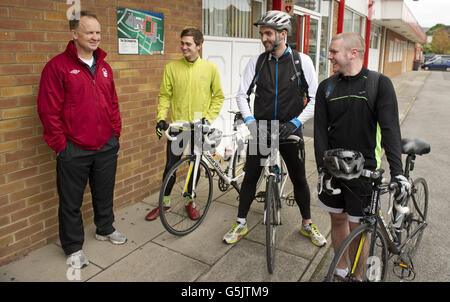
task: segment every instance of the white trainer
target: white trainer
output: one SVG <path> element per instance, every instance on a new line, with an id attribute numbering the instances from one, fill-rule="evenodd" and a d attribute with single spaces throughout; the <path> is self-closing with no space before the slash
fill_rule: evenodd
<path id="1" fill-rule="evenodd" d="M 127 239 L 124 235 L 117 231 L 114 231 L 113 233 L 104 236 L 102 235 L 95 234 L 95 238 L 98 240 L 102 241 L 106 241 L 108 240 L 114 244 L 119 245 L 124 244 L 127 240 Z"/>
<path id="2" fill-rule="evenodd" d="M 88 265 L 90 263 L 89 262 L 86 256 L 82 250 L 80 250 L 76 252 L 69 255 L 66 261 L 66 264 L 71 265 L 71 267 L 76 269 L 80 269 Z"/>

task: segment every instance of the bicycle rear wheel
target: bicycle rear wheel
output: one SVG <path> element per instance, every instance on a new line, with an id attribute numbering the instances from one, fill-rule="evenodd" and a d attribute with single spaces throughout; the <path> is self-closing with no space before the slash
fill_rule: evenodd
<path id="1" fill-rule="evenodd" d="M 188 234 L 197 228 L 203 221 L 209 208 L 212 199 L 213 183 L 211 173 L 206 163 L 202 159 L 200 162 L 197 175 L 196 188 L 192 198 L 192 188 L 194 173 L 195 156 L 188 156 L 177 162 L 169 171 L 164 179 L 160 192 L 159 201 L 159 210 L 161 221 L 166 230 L 171 233 L 179 236 Z M 198 217 L 192 216 L 190 218 L 188 210 L 189 203 L 193 203 L 195 209 L 198 210 Z M 168 211 L 166 207 L 170 207 Z"/>
<path id="2" fill-rule="evenodd" d="M 266 186 L 265 209 L 264 215 L 266 230 L 266 253 L 267 265 L 269 273 L 272 274 L 273 272 L 275 260 L 276 234 L 277 228 L 280 223 L 280 216 L 279 199 L 277 183 L 275 181 L 275 176 L 269 176 L 267 182 Z"/>
<path id="3" fill-rule="evenodd" d="M 371 282 L 382 282 L 386 279 L 388 260 L 388 252 L 387 243 L 379 227 L 376 231 L 373 254 L 369 255 L 373 231 L 373 226 L 366 224 L 362 224 L 350 233 L 350 234 L 344 241 L 334 257 L 331 264 L 325 281 L 330 282 L 356 282 L 360 281 Z M 347 270 L 346 274 L 342 271 L 338 273 L 338 269 Z"/>
<path id="4" fill-rule="evenodd" d="M 428 209 L 428 203 L 429 193 L 427 183 L 424 178 L 417 178 L 413 183 L 412 189 L 412 193 L 410 197 L 410 202 L 408 206 L 410 207 L 410 213 L 404 218 L 403 228 L 406 232 L 407 238 L 411 235 L 417 230 L 422 227 L 426 220 Z M 424 227 L 413 237 L 407 245 L 409 252 L 410 257 L 413 257 L 421 241 L 423 233 Z"/>

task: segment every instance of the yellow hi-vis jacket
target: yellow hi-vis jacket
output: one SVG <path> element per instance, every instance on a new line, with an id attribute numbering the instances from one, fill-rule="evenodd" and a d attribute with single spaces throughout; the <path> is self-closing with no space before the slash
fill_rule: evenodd
<path id="1" fill-rule="evenodd" d="M 160 86 L 157 121 L 166 120 L 170 106 L 172 106 L 171 119 L 172 122 L 190 122 L 194 120 L 198 120 L 204 117 L 212 123 L 218 115 L 221 109 L 223 103 L 224 97 L 220 80 L 220 76 L 217 67 L 214 63 L 204 60 L 199 57 L 194 63 L 190 63 L 184 58 L 170 62 L 165 66 L 164 75 Z"/>

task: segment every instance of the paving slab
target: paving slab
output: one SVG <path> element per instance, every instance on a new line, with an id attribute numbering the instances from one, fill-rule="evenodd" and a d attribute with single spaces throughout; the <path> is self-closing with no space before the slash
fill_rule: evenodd
<path id="1" fill-rule="evenodd" d="M 60 247 L 55 244 L 50 244 L 32 252 L 22 259 L 0 267 L 0 282 L 57 282 L 80 281 L 85 281 L 101 271 L 101 268 L 92 263 L 80 270 L 73 269 L 65 263 L 67 258 L 66 256 Z"/>
<path id="2" fill-rule="evenodd" d="M 179 252 L 171 250 L 167 248 L 151 242 L 149 242 L 113 265 L 98 274 L 88 281 L 93 282 L 164 282 L 168 281 L 173 282 L 193 282 L 209 268 L 209 266 L 199 261 L 186 256 Z"/>
<path id="3" fill-rule="evenodd" d="M 224 235 L 231 227 L 236 218 L 236 208 L 219 202 L 213 202 L 209 210 L 205 219 L 199 227 L 190 234 L 183 236 L 178 236 L 165 232 L 153 240 L 153 242 L 203 262 L 212 265 L 229 250 L 233 246 L 225 244 L 222 240 Z M 249 233 L 262 219 L 262 215 L 251 212 L 248 217 L 248 223 Z"/>
<path id="4" fill-rule="evenodd" d="M 298 281 L 307 266 L 309 262 L 305 259 L 281 251 L 277 251 L 276 255 L 274 271 L 272 275 L 268 273 L 266 259 L 266 250 L 264 245 L 248 240 L 244 238 L 234 245 L 232 249 L 226 254 L 205 274 L 196 281 L 203 282 L 211 281 L 216 282 L 230 281 L 237 282 L 274 282 L 278 281 L 293 282 Z"/>

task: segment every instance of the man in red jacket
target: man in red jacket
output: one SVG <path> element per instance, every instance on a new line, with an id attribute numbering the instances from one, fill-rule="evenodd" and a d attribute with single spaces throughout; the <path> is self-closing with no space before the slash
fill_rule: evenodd
<path id="1" fill-rule="evenodd" d="M 82 249 L 84 241 L 84 231 L 81 210 L 83 195 L 88 179 L 91 191 L 96 229 L 95 239 L 108 240 L 115 244 L 122 244 L 126 242 L 126 237 L 114 229 L 113 198 L 121 124 L 118 100 L 115 88 L 112 69 L 104 60 L 106 53 L 99 47 L 101 27 L 96 16 L 89 12 L 81 11 L 79 20 L 71 20 L 69 24 L 73 40 L 68 43 L 66 50 L 48 62 L 42 72 L 37 102 L 39 116 L 43 124 L 45 141 L 56 152 L 57 166 L 57 185 L 59 197 L 59 234 L 63 250 L 68 256 L 67 263 L 74 268 L 82 268 L 89 263 Z"/>

